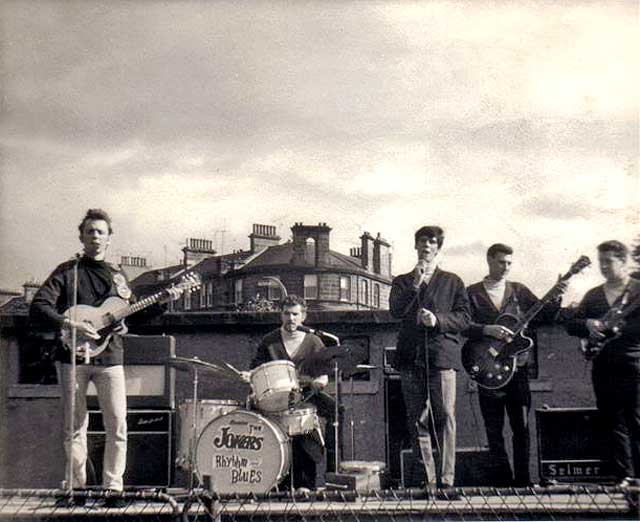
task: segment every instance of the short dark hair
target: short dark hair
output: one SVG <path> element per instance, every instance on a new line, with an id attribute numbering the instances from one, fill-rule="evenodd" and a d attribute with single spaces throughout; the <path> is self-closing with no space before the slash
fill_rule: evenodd
<path id="1" fill-rule="evenodd" d="M 88 209 L 78 228 L 81 234 L 82 234 L 86 221 L 102 220 L 107 223 L 108 227 L 109 234 L 112 234 L 113 232 L 111 219 L 107 212 L 103 210 L 98 208 Z"/>
<path id="2" fill-rule="evenodd" d="M 286 297 L 280 301 L 280 309 L 282 312 L 286 308 L 292 307 L 298 305 L 300 306 L 303 311 L 306 311 L 307 305 L 304 299 L 293 294 L 290 294 Z"/>
<path id="3" fill-rule="evenodd" d="M 497 254 L 501 253 L 507 255 L 513 255 L 513 248 L 505 244 L 499 243 L 495 243 L 488 248 L 486 255 L 492 258 Z"/>
<path id="4" fill-rule="evenodd" d="M 417 230 L 414 235 L 414 240 L 416 244 L 420 237 L 425 236 L 432 238 L 436 238 L 438 243 L 438 248 L 441 248 L 444 240 L 444 232 L 442 228 L 438 226 L 433 226 L 424 226 Z"/>
<path id="5" fill-rule="evenodd" d="M 629 254 L 629 250 L 622 242 L 615 240 L 609 240 L 600 244 L 597 248 L 599 253 L 612 252 L 614 256 L 626 262 L 628 258 Z"/>

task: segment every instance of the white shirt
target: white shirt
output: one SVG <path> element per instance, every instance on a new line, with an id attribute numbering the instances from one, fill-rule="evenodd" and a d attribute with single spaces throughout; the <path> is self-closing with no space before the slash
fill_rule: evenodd
<path id="1" fill-rule="evenodd" d="M 495 305 L 496 309 L 500 310 L 502 306 L 504 299 L 506 288 L 506 280 L 502 279 L 498 281 L 494 280 L 488 276 L 483 279 L 483 285 L 486 291 L 494 305 Z"/>

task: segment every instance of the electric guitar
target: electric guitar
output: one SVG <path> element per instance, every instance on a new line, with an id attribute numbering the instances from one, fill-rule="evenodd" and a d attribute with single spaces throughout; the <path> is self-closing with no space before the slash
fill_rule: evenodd
<path id="1" fill-rule="evenodd" d="M 105 350 L 115 330 L 124 328 L 122 321 L 127 317 L 156 303 L 167 296 L 169 288 L 179 288 L 186 292 L 192 291 L 200 286 L 202 282 L 198 273 L 191 272 L 181 278 L 180 282 L 170 286 L 132 304 L 119 297 L 113 296 L 106 299 L 100 306 L 80 305 L 73 306 L 66 310 L 64 316 L 76 322 L 88 322 L 94 326 L 100 336 L 97 340 L 83 335 L 78 331 L 77 335 L 77 349 L 86 362 L 91 358 L 97 356 Z M 71 350 L 71 332 L 65 329 L 62 333 L 62 342 L 67 349 Z"/>
<path id="2" fill-rule="evenodd" d="M 620 336 L 625 323 L 626 318 L 633 312 L 640 307 L 640 293 L 630 304 L 626 304 L 629 293 L 627 293 L 625 297 L 621 300 L 620 304 L 611 308 L 600 320 L 604 327 L 602 332 L 605 336 L 600 338 L 591 335 L 587 338 L 581 340 L 581 344 L 580 348 L 583 355 L 587 360 L 591 360 L 597 356 L 607 344 Z"/>
<path id="3" fill-rule="evenodd" d="M 530 321 L 551 301 L 563 294 L 560 283 L 564 282 L 591 264 L 590 258 L 582 255 L 548 292 L 520 318 L 514 314 L 504 313 L 499 316 L 494 323 L 505 327 L 513 332 L 513 337 L 506 339 L 497 339 L 487 336 L 477 339 L 470 339 L 464 345 L 461 353 L 463 366 L 471 378 L 481 386 L 490 389 L 498 389 L 504 387 L 512 378 L 516 370 L 517 356 L 533 347 L 533 340 L 524 333 Z"/>

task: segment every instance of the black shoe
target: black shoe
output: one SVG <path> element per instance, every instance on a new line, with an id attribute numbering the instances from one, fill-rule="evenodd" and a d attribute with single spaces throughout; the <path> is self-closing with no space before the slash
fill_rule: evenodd
<path id="1" fill-rule="evenodd" d="M 453 486 L 448 484 L 443 484 L 441 488 L 437 491 L 436 498 L 438 500 L 450 501 L 454 501 L 461 500 L 461 496 Z"/>
<path id="2" fill-rule="evenodd" d="M 120 496 L 121 492 L 115 491 L 111 491 L 110 494 L 115 496 L 109 496 L 105 499 L 104 503 L 104 507 L 108 509 L 120 509 L 124 508 L 128 506 L 128 504 L 126 500 Z"/>
<path id="3" fill-rule="evenodd" d="M 85 506 L 86 502 L 86 497 L 77 495 L 73 495 L 71 496 L 67 496 L 57 499 L 55 503 L 55 508 L 67 508 L 80 507 Z"/>

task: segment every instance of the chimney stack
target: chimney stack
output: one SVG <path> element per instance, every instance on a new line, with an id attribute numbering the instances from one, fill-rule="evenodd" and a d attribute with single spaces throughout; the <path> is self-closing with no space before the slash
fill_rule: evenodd
<path id="1" fill-rule="evenodd" d="M 316 226 L 312 225 L 304 225 L 296 222 L 291 229 L 293 236 L 293 256 L 292 263 L 295 265 L 302 265 L 325 266 L 329 265 L 330 239 L 331 228 L 326 225 L 323 221 Z M 312 259 L 307 254 L 307 249 L 310 248 L 312 243 L 314 249 Z M 307 240 L 310 239 L 313 240 L 308 247 Z"/>
<path id="2" fill-rule="evenodd" d="M 250 240 L 250 250 L 253 254 L 259 252 L 269 247 L 277 245 L 281 239 L 277 234 L 276 228 L 275 226 L 260 224 L 253 224 L 253 232 L 248 236 Z"/>
<path id="3" fill-rule="evenodd" d="M 206 258 L 214 256 L 216 252 L 213 248 L 213 241 L 199 238 L 187 238 L 186 242 L 186 246 L 182 248 L 183 254 L 183 263 L 186 267 L 190 267 L 196 264 Z"/>

